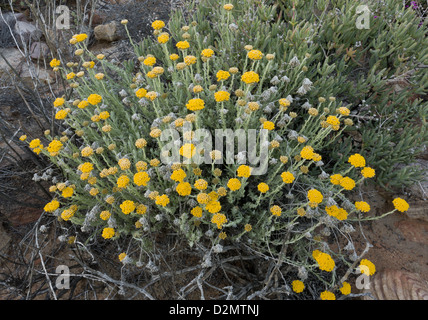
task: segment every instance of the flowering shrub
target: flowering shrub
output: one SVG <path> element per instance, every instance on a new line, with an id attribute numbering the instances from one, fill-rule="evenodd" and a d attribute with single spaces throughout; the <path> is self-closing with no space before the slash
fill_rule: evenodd
<path id="1" fill-rule="evenodd" d="M 352 245 L 347 246 L 348 254 L 333 251 L 323 239 L 333 230 L 348 237 L 354 231 L 353 222 L 364 219 L 371 206 L 365 201 L 351 202 L 347 195 L 364 181 L 374 177 L 376 173 L 364 156 L 356 152 L 348 156 L 346 165 L 329 175 L 324 169 L 333 157 L 324 152 L 329 143 L 340 138 L 345 130 L 353 125 L 348 108 L 337 97 L 304 96 L 315 88 L 305 73 L 320 55 L 305 44 L 314 37 L 310 25 L 303 25 L 287 36 L 289 47 L 286 54 L 280 47 L 255 45 L 252 38 L 244 45 L 234 23 L 246 23 L 241 16 L 252 12 L 255 3 L 248 1 L 225 4 L 212 8 L 215 28 L 210 31 L 209 23 L 202 19 L 183 26 L 181 17 L 174 16 L 168 26 L 162 21 L 153 21 L 154 38 L 134 46 L 137 64 L 129 61 L 120 66 L 106 59 L 102 54 L 95 56 L 85 46 L 86 35 L 75 35 L 70 41 L 76 48 L 75 54 L 78 62 L 53 61 L 52 67 L 64 77 L 72 90 L 72 98 L 58 97 L 53 104 L 56 119 L 69 128 L 60 136 L 46 132 L 44 139 L 29 140 L 29 146 L 35 153 L 45 155 L 64 172 L 64 180 L 50 187 L 54 199 L 45 206 L 45 211 L 109 241 L 130 236 L 146 246 L 150 235 L 171 230 L 186 238 L 191 246 L 202 243 L 218 253 L 222 252 L 224 243 L 242 244 L 247 251 L 274 256 L 277 261 L 291 265 L 294 278 L 289 283 L 295 294 L 303 292 L 309 274 L 314 275 L 326 285 L 318 293 L 323 300 L 335 298 L 334 289 L 346 294 L 351 293 L 349 283 L 343 282 L 337 287 L 339 272 L 354 266 L 358 255 Z M 213 133 L 220 129 L 226 139 L 231 136 L 225 152 L 222 143 L 216 144 L 201 136 L 201 132 Z M 409 209 L 405 200 L 397 198 L 394 202 L 395 210 L 385 214 Z M 268 25 L 255 18 L 252 28 L 260 35 Z M 247 138 L 244 151 L 234 144 L 234 137 Z M 136 262 L 124 252 L 118 252 L 119 261 L 129 263 Z M 258 14 L 273 15 L 274 9 L 260 5 Z M 362 272 L 374 268 L 367 259 Z M 202 265 L 210 265 L 207 258 Z"/>

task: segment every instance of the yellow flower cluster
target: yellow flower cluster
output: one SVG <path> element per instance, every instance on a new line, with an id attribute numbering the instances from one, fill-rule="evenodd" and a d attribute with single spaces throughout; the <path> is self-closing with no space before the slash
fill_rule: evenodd
<path id="1" fill-rule="evenodd" d="M 228 101 L 230 97 L 230 93 L 229 93 L 225 91 L 219 91 L 214 94 L 215 99 L 217 102 L 221 102 Z"/>
<path id="2" fill-rule="evenodd" d="M 227 222 L 227 219 L 225 215 L 221 213 L 217 213 L 213 215 L 211 221 L 212 223 L 216 224 L 218 229 L 222 229 L 223 225 Z"/>
<path id="3" fill-rule="evenodd" d="M 198 111 L 204 109 L 205 105 L 205 101 L 199 98 L 192 98 L 194 99 L 190 99 L 186 105 L 187 109 L 193 111 Z"/>
<path id="4" fill-rule="evenodd" d="M 403 199 L 398 197 L 393 200 L 393 204 L 396 210 L 401 211 L 399 212 L 404 212 L 408 210 L 409 208 L 409 204 Z"/>
<path id="5" fill-rule="evenodd" d="M 227 80 L 231 75 L 230 74 L 228 71 L 220 70 L 216 73 L 216 77 L 218 82 Z"/>
<path id="6" fill-rule="evenodd" d="M 314 250 L 312 253 L 313 258 L 315 259 L 318 265 L 321 270 L 329 272 L 333 271 L 334 267 L 335 267 L 335 263 L 334 261 L 329 254 L 322 252 L 319 250 Z"/>
<path id="7" fill-rule="evenodd" d="M 241 77 L 241 81 L 242 81 L 247 84 L 251 84 L 258 83 L 260 80 L 259 76 L 256 72 L 252 71 L 250 71 L 243 73 Z"/>

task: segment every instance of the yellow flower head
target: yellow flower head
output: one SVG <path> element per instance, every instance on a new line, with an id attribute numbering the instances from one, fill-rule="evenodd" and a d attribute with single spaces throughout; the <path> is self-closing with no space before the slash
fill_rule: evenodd
<path id="1" fill-rule="evenodd" d="M 68 221 L 69 220 L 73 217 L 75 212 L 73 210 L 67 209 L 65 210 L 61 213 L 61 217 L 64 221 Z"/>
<path id="2" fill-rule="evenodd" d="M 160 196 L 159 195 L 155 197 L 155 203 L 158 205 L 160 205 L 164 207 L 168 204 L 169 204 L 170 200 L 168 196 L 165 194 L 164 194 Z"/>
<path id="3" fill-rule="evenodd" d="M 52 156 L 56 156 L 61 149 L 62 149 L 63 145 L 60 140 L 52 140 L 54 141 L 50 142 L 47 148 L 47 150 L 50 154 Z"/>
<path id="4" fill-rule="evenodd" d="M 266 129 L 270 131 L 270 130 L 274 130 L 275 128 L 275 124 L 273 122 L 269 121 L 264 121 L 263 124 L 263 129 Z"/>
<path id="5" fill-rule="evenodd" d="M 127 256 L 128 255 L 124 252 L 122 252 L 118 257 L 120 262 L 122 262 Z"/>
<path id="6" fill-rule="evenodd" d="M 74 191 L 75 190 L 71 187 L 67 187 L 62 190 L 62 196 L 65 198 L 71 197 L 73 195 Z"/>
<path id="7" fill-rule="evenodd" d="M 282 210 L 278 205 L 275 205 L 271 207 L 270 210 L 272 214 L 273 215 L 277 216 L 281 216 Z"/>
<path id="8" fill-rule="evenodd" d="M 152 28 L 155 30 L 159 30 L 165 27 L 165 23 L 163 21 L 159 20 L 155 20 L 152 24 Z"/>
<path id="9" fill-rule="evenodd" d="M 291 103 L 290 102 L 288 99 L 284 98 L 283 98 L 279 100 L 280 107 L 281 106 L 285 108 L 289 107 Z"/>
<path id="10" fill-rule="evenodd" d="M 195 181 L 194 185 L 196 189 L 201 190 L 206 190 L 208 186 L 208 184 L 206 180 L 202 179 L 199 179 Z"/>
<path id="11" fill-rule="evenodd" d="M 88 147 L 83 148 L 81 151 L 81 155 L 84 157 L 88 157 L 92 155 L 93 155 L 93 150 L 92 148 L 88 146 Z"/>
<path id="12" fill-rule="evenodd" d="M 344 177 L 340 174 L 334 174 L 330 176 L 330 182 L 335 185 L 340 185 L 340 183 L 343 178 Z"/>
<path id="13" fill-rule="evenodd" d="M 65 99 L 63 98 L 56 98 L 53 104 L 55 106 L 53 107 L 58 107 L 62 106 L 65 102 Z"/>
<path id="14" fill-rule="evenodd" d="M 116 181 L 118 187 L 121 188 L 126 188 L 128 185 L 130 181 L 129 177 L 125 176 L 127 175 L 122 175 L 117 179 L 117 183 Z"/>
<path id="15" fill-rule="evenodd" d="M 139 99 L 140 97 L 140 99 L 145 97 L 147 93 L 147 90 L 143 88 L 138 89 L 135 93 L 135 94 Z"/>
<path id="16" fill-rule="evenodd" d="M 46 204 L 44 208 L 44 212 L 45 211 L 50 213 L 53 212 L 59 208 L 60 204 L 57 200 L 52 200 L 52 201 Z"/>
<path id="17" fill-rule="evenodd" d="M 291 183 L 295 180 L 295 178 L 293 174 L 291 172 L 287 171 L 288 172 L 283 172 L 281 175 L 281 177 L 284 183 L 290 184 Z"/>
<path id="18" fill-rule="evenodd" d="M 121 209 L 124 214 L 128 214 L 134 211 L 136 207 L 134 202 L 130 200 L 124 200 L 120 206 Z"/>
<path id="19" fill-rule="evenodd" d="M 191 55 L 188 55 L 184 57 L 184 63 L 189 66 L 195 64 L 197 62 L 197 58 L 196 57 Z"/>
<path id="20" fill-rule="evenodd" d="M 326 290 L 327 291 L 323 291 L 320 295 L 321 300 L 336 300 L 335 294 L 331 292 Z"/>
<path id="21" fill-rule="evenodd" d="M 325 271 L 330 272 L 334 269 L 335 265 L 335 263 L 334 261 L 329 254 L 322 252 L 319 250 L 314 250 L 312 253 L 313 258 L 315 259 L 318 264 L 320 270 L 324 270 Z"/>
<path id="22" fill-rule="evenodd" d="M 211 220 L 212 223 L 216 224 L 218 229 L 222 229 L 223 223 L 224 225 L 227 221 L 227 219 L 225 215 L 221 213 L 217 213 L 215 214 L 214 214 Z"/>
<path id="23" fill-rule="evenodd" d="M 348 161 L 352 166 L 357 167 L 365 167 L 366 162 L 364 157 L 359 154 L 352 154 L 348 159 Z"/>
<path id="24" fill-rule="evenodd" d="M 84 34 L 77 34 L 72 36 L 74 37 L 71 37 L 77 41 L 77 42 L 81 42 L 87 39 L 88 35 L 87 37 L 87 34 L 82 33 Z"/>
<path id="25" fill-rule="evenodd" d="M 196 152 L 194 144 L 190 143 L 186 143 L 182 146 L 181 146 L 179 151 L 180 155 L 184 157 L 189 159 L 193 157 L 194 156 Z"/>
<path id="26" fill-rule="evenodd" d="M 314 149 L 310 146 L 306 146 L 301 150 L 300 155 L 301 157 L 307 160 L 312 160 L 314 156 Z"/>
<path id="27" fill-rule="evenodd" d="M 207 204 L 210 200 L 210 196 L 209 198 L 208 194 L 201 192 L 203 193 L 199 193 L 196 198 L 198 203 L 203 204 Z"/>
<path id="28" fill-rule="evenodd" d="M 176 187 L 176 192 L 181 196 L 187 196 L 191 194 L 191 192 L 192 188 L 190 183 L 186 182 L 180 182 Z"/>
<path id="29" fill-rule="evenodd" d="M 144 58 L 143 64 L 147 66 L 153 66 L 156 62 L 156 58 L 153 56 L 148 56 L 145 60 Z"/>
<path id="30" fill-rule="evenodd" d="M 187 41 L 183 40 L 185 41 L 181 41 L 177 42 L 176 47 L 179 49 L 184 50 L 189 48 L 190 46 L 190 45 Z"/>
<path id="31" fill-rule="evenodd" d="M 150 178 L 147 172 L 144 171 L 140 171 L 135 174 L 133 178 L 134 183 L 138 186 L 147 186 L 147 185 L 150 180 Z"/>
<path id="32" fill-rule="evenodd" d="M 197 98 L 193 98 L 195 99 L 190 99 L 186 105 L 187 109 L 192 111 L 196 111 L 204 109 L 205 105 L 205 104 L 204 100 Z"/>
<path id="33" fill-rule="evenodd" d="M 308 191 L 307 196 L 310 202 L 313 203 L 317 203 L 317 204 L 321 203 L 323 199 L 323 195 L 319 191 L 315 189 L 312 189 Z"/>
<path id="34" fill-rule="evenodd" d="M 239 190 L 241 187 L 241 182 L 236 178 L 232 178 L 228 180 L 227 186 L 228 188 L 233 191 Z"/>
<path id="35" fill-rule="evenodd" d="M 157 39 L 159 43 L 163 44 L 169 41 L 169 34 L 164 32 L 165 33 L 161 33 L 158 37 Z"/>
<path id="36" fill-rule="evenodd" d="M 89 102 L 85 100 L 83 100 L 79 102 L 77 106 L 79 109 L 83 109 L 87 107 L 89 104 Z"/>
<path id="37" fill-rule="evenodd" d="M 217 81 L 222 81 L 226 80 L 230 77 L 230 73 L 228 71 L 220 70 L 216 73 Z"/>
<path id="38" fill-rule="evenodd" d="M 368 276 L 369 276 L 373 275 L 376 271 L 376 267 L 375 266 L 370 260 L 366 259 L 362 259 L 360 263 L 359 268 L 360 272 Z"/>
<path id="39" fill-rule="evenodd" d="M 347 295 L 351 293 L 351 285 L 347 282 L 343 282 L 341 287 L 340 290 L 343 295 Z"/>
<path id="40" fill-rule="evenodd" d="M 113 237 L 115 234 L 115 230 L 113 228 L 109 227 L 108 228 L 104 228 L 102 233 L 102 237 L 105 239 L 109 239 Z"/>
<path id="41" fill-rule="evenodd" d="M 353 179 L 348 177 L 344 177 L 344 178 L 340 180 L 340 185 L 346 190 L 352 190 L 355 186 L 356 185 L 354 180 Z"/>
<path id="42" fill-rule="evenodd" d="M 53 68 L 58 67 L 60 64 L 60 60 L 54 58 L 54 60 L 53 58 L 50 62 L 50 66 Z"/>
<path id="43" fill-rule="evenodd" d="M 69 112 L 67 109 L 61 109 L 63 110 L 59 110 L 55 115 L 55 119 L 60 120 L 61 120 L 65 119 Z"/>
<path id="44" fill-rule="evenodd" d="M 214 94 L 214 95 L 216 102 L 221 102 L 228 101 L 230 97 L 230 93 L 229 93 L 225 91 L 219 91 Z"/>
<path id="45" fill-rule="evenodd" d="M 206 49 L 202 50 L 201 55 L 202 56 L 206 58 L 209 58 L 213 56 L 214 55 L 214 51 L 213 50 L 208 48 L 209 49 Z"/>
<path id="46" fill-rule="evenodd" d="M 181 169 L 174 170 L 171 175 L 170 178 L 173 180 L 178 182 L 182 182 L 187 175 L 184 170 L 180 168 Z"/>
<path id="47" fill-rule="evenodd" d="M 147 206 L 143 204 L 139 204 L 136 208 L 136 213 L 139 214 L 144 214 L 146 213 L 148 208 L 147 207 Z"/>
<path id="48" fill-rule="evenodd" d="M 344 116 L 348 116 L 350 114 L 350 110 L 348 108 L 344 107 L 341 107 L 337 109 L 338 113 L 339 113 Z"/>
<path id="49" fill-rule="evenodd" d="M 335 116 L 328 116 L 326 120 L 326 123 L 331 126 L 334 131 L 335 131 L 339 130 L 340 124 L 340 120 Z"/>
<path id="50" fill-rule="evenodd" d="M 258 60 L 262 59 L 263 55 L 263 53 L 259 50 L 250 50 L 247 54 L 248 58 L 252 59 L 253 60 Z"/>
<path id="51" fill-rule="evenodd" d="M 408 210 L 409 209 L 409 205 L 404 199 L 397 197 L 399 198 L 396 198 L 392 201 L 395 208 L 397 210 L 401 212 L 404 212 Z"/>
<path id="52" fill-rule="evenodd" d="M 370 210 L 370 206 L 367 202 L 361 201 L 357 201 L 356 203 L 355 201 L 355 206 L 358 211 L 365 212 L 369 212 Z"/>
<path id="53" fill-rule="evenodd" d="M 233 4 L 227 3 L 229 4 L 225 4 L 223 7 L 226 11 L 230 11 L 234 8 Z"/>
<path id="54" fill-rule="evenodd" d="M 94 171 L 94 165 L 92 163 L 88 162 L 83 162 L 85 163 L 80 164 L 78 168 L 78 169 L 84 173 L 88 173 L 92 171 L 93 169 Z"/>
<path id="55" fill-rule="evenodd" d="M 219 201 L 215 200 L 210 200 L 206 205 L 205 209 L 209 212 L 213 214 L 219 212 L 221 209 L 221 205 Z"/>
<path id="56" fill-rule="evenodd" d="M 292 288 L 294 292 L 299 293 L 303 291 L 305 287 L 303 282 L 299 280 L 294 280 L 292 283 Z"/>
<path id="57" fill-rule="evenodd" d="M 365 167 L 361 170 L 361 174 L 362 174 L 364 178 L 371 178 L 375 176 L 375 170 L 373 168 L 369 167 Z"/>
<path id="58" fill-rule="evenodd" d="M 91 94 L 87 99 L 88 102 L 92 105 L 96 105 L 102 101 L 102 97 L 100 95 L 96 94 Z"/>
<path id="59" fill-rule="evenodd" d="M 240 165 L 237 170 L 237 176 L 240 177 L 248 178 L 251 174 L 251 168 L 249 166 L 245 165 Z"/>
<path id="60" fill-rule="evenodd" d="M 193 208 L 190 213 L 194 216 L 198 218 L 201 218 L 203 213 L 203 211 L 201 207 L 197 206 Z"/>
<path id="61" fill-rule="evenodd" d="M 100 214 L 100 218 L 103 220 L 107 220 L 111 217 L 111 213 L 108 211 L 102 211 Z"/>
<path id="62" fill-rule="evenodd" d="M 268 184 L 261 182 L 263 183 L 259 183 L 258 186 L 258 190 L 262 193 L 266 193 L 269 189 L 269 188 Z"/>
<path id="63" fill-rule="evenodd" d="M 256 83 L 260 81 L 259 79 L 259 75 L 256 72 L 252 71 L 248 71 L 250 72 L 245 72 L 241 77 L 241 81 L 242 81 L 247 84 L 251 84 Z"/>

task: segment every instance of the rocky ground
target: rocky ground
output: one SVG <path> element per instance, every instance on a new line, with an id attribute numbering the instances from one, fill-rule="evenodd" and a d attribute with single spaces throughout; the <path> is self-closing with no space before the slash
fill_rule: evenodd
<path id="1" fill-rule="evenodd" d="M 373 245 L 365 257 L 375 263 L 377 270 L 375 277 L 371 279 L 370 291 L 373 297 L 381 299 L 428 299 L 428 175 L 425 175 L 425 180 L 396 194 L 387 193 L 373 186 L 362 187 L 355 195 L 356 199 L 362 197 L 372 205 L 370 214 L 378 216 L 390 210 L 392 197 L 399 196 L 404 198 L 410 203 L 410 210 L 406 213 L 395 213 L 383 219 L 361 223 L 361 234 L 354 243 L 361 253 L 367 242 Z M 9 77 L 19 76 L 29 89 L 46 90 L 56 81 L 55 76 L 42 60 L 48 57 L 51 45 L 46 37 L 41 34 L 27 11 L 19 12 L 14 14 L 3 12 L 3 21 L 12 21 L 13 33 L 21 38 L 33 40 L 28 52 L 31 59 L 25 59 L 22 44 L 17 43 L 11 38 L 4 35 L 4 23 L 0 33 L 0 112 L 1 126 L 9 128 L 7 133 L 14 133 L 13 128 L 23 128 L 36 136 L 41 134 L 45 125 L 43 117 L 38 115 L 41 123 L 34 122 L 34 115 L 28 106 L 37 106 L 37 96 L 27 96 L 24 100 Z M 33 176 L 38 170 L 38 165 L 31 153 L 1 139 L 0 147 L 0 293 L 0 299 L 11 297 L 11 292 L 1 290 L 6 285 L 4 275 L 11 272 L 11 265 L 7 258 L 17 244 L 25 242 L 34 224 L 38 222 L 47 198 L 41 182 L 32 181 Z M 180 6 L 180 1 L 163 0 L 157 1 L 108 0 L 102 1 L 96 11 L 87 16 L 91 33 L 91 49 L 119 59 L 126 57 L 128 48 L 126 37 L 118 26 L 119 20 L 128 19 L 131 36 L 135 39 L 141 39 L 149 34 L 151 21 L 155 19 L 167 20 L 171 7 Z M 428 173 L 428 151 L 417 160 L 414 165 L 420 166 Z M 60 251 L 50 248 L 52 252 L 58 253 L 58 260 L 65 259 L 70 252 L 62 247 Z M 55 233 L 49 235 L 53 244 L 57 242 Z M 38 87 L 34 88 L 34 77 L 39 78 Z M 33 257 L 31 261 L 40 266 L 41 261 Z M 4 157 L 6 151 L 13 157 Z M 20 159 L 18 168 L 14 159 Z M 13 297 L 23 297 L 21 293 Z M 62 49 L 65 56 L 68 50 Z M 99 295 L 109 296 L 105 292 Z M 42 113 L 43 110 L 33 109 Z"/>

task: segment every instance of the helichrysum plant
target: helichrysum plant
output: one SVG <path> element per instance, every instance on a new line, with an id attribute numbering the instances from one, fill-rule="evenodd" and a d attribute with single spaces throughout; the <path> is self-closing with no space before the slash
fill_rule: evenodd
<path id="1" fill-rule="evenodd" d="M 71 98 L 59 97 L 53 102 L 54 118 L 68 128 L 62 135 L 47 135 L 27 142 L 36 154 L 43 154 L 63 171 L 64 180 L 50 186 L 53 198 L 45 207 L 45 211 L 109 241 L 124 237 L 131 237 L 150 247 L 148 235 L 173 230 L 179 236 L 185 237 L 191 246 L 201 243 L 219 253 L 225 243 L 242 244 L 253 252 L 272 255 L 291 266 L 295 277 L 287 283 L 295 295 L 304 292 L 309 276 L 313 275 L 325 284 L 318 294 L 321 299 L 334 299 L 337 294 L 350 294 L 349 282 L 338 283 L 344 266 L 348 268 L 354 264 L 357 254 L 351 241 L 341 253 L 331 249 L 325 239 L 332 231 L 348 239 L 355 230 L 352 223 L 369 217 L 370 204 L 364 201 L 350 202 L 348 195 L 364 181 L 376 177 L 376 171 L 365 157 L 357 152 L 348 155 L 344 166 L 330 174 L 324 169 L 333 157 L 323 151 L 333 141 L 337 141 L 353 123 L 345 103 L 334 96 L 312 96 L 307 94 L 316 89 L 306 72 L 320 55 L 307 43 L 316 40 L 311 24 L 300 23 L 280 39 L 271 38 L 269 44 L 262 45 L 253 38 L 246 39 L 245 35 L 260 36 L 268 29 L 267 37 L 278 36 L 271 31 L 283 27 L 282 22 L 266 23 L 274 17 L 274 9 L 251 1 L 232 1 L 211 7 L 210 23 L 196 10 L 194 22 L 185 23 L 180 15 L 173 16 L 168 25 L 163 21 L 153 21 L 153 37 L 135 45 L 135 60 L 118 65 L 101 55 L 94 56 L 85 45 L 86 34 L 75 35 L 69 42 L 75 46 L 76 62 L 53 60 L 52 67 L 64 77 L 73 91 Z M 394 211 L 405 212 L 409 206 L 405 200 L 398 198 L 394 200 Z M 363 260 L 362 272 L 374 273 L 374 264 Z M 134 261 L 124 252 L 117 252 L 120 261 Z M 219 131 L 228 143 L 215 144 Z M 246 139 L 243 144 L 236 143 L 235 139 Z M 241 28 L 248 24 L 247 35 Z M 289 44 L 286 48 L 277 41 Z M 123 27 L 132 22 L 123 21 Z"/>

